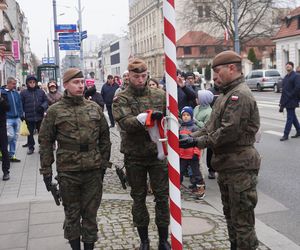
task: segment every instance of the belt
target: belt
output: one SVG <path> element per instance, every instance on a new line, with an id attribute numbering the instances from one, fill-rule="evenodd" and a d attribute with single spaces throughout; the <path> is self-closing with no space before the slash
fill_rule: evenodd
<path id="1" fill-rule="evenodd" d="M 74 151 L 81 152 L 88 152 L 97 148 L 98 146 L 99 145 L 95 143 L 87 144 L 76 144 L 62 143 L 58 143 L 58 148 L 63 149 Z"/>

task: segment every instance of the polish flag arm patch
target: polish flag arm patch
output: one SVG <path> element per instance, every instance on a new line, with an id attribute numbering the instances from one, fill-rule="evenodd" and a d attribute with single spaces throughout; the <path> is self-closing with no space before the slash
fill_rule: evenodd
<path id="1" fill-rule="evenodd" d="M 233 96 L 235 95 L 231 96 L 231 100 L 234 101 L 236 101 L 240 98 L 237 96 Z"/>

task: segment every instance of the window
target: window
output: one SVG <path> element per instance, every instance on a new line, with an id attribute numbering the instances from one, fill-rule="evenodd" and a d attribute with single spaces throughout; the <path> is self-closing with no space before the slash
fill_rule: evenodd
<path id="1" fill-rule="evenodd" d="M 300 17 L 297 18 L 298 24 L 298 29 L 300 29 Z"/>
<path id="2" fill-rule="evenodd" d="M 266 77 L 280 77 L 280 73 L 278 71 L 274 70 L 270 71 L 266 71 L 265 74 Z"/>
<path id="3" fill-rule="evenodd" d="M 203 6 L 199 6 L 198 9 L 198 16 L 199 18 L 203 18 L 204 14 L 203 16 Z"/>
<path id="4" fill-rule="evenodd" d="M 207 47 L 205 46 L 200 46 L 200 54 L 203 54 L 207 52 Z"/>
<path id="5" fill-rule="evenodd" d="M 110 52 L 115 52 L 113 51 L 119 50 L 119 42 L 115 43 L 110 46 Z"/>
<path id="6" fill-rule="evenodd" d="M 111 65 L 117 64 L 120 63 L 120 55 L 118 52 L 117 54 L 111 55 Z"/>
<path id="7" fill-rule="evenodd" d="M 211 7 L 207 5 L 205 7 L 205 17 L 207 18 L 211 17 Z"/>
<path id="8" fill-rule="evenodd" d="M 186 55 L 190 55 L 191 53 L 191 47 L 184 47 L 184 54 Z"/>

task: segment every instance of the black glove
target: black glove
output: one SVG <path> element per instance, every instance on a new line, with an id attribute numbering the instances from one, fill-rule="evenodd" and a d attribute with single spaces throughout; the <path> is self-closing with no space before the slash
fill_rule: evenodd
<path id="1" fill-rule="evenodd" d="M 197 144 L 197 140 L 194 138 L 188 135 L 187 136 L 185 135 L 181 135 L 179 140 L 179 144 L 180 148 L 188 148 L 195 147 Z"/>
<path id="2" fill-rule="evenodd" d="M 163 117 L 163 112 L 159 111 L 153 111 L 151 115 L 151 119 L 153 120 L 157 120 L 160 121 Z"/>
<path id="3" fill-rule="evenodd" d="M 26 119 L 24 118 L 26 117 L 22 116 L 20 117 L 21 121 L 24 121 Z"/>
<path id="4" fill-rule="evenodd" d="M 284 110 L 284 107 L 282 106 L 280 106 L 279 111 L 281 114 Z"/>
<path id="5" fill-rule="evenodd" d="M 43 180 L 45 184 L 47 191 L 50 191 L 52 183 L 52 175 L 48 176 L 45 176 L 44 174 L 43 179 Z"/>
<path id="6" fill-rule="evenodd" d="M 44 108 L 42 106 L 38 106 L 37 108 L 37 112 L 40 114 L 44 114 Z"/>

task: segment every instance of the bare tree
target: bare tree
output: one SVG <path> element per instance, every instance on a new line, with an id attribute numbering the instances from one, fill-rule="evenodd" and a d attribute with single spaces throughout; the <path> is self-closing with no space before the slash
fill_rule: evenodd
<path id="1" fill-rule="evenodd" d="M 234 25 L 233 0 L 190 0 L 184 2 L 180 11 L 178 19 L 180 22 L 190 29 L 199 30 L 203 30 L 215 36 L 222 36 L 224 30 L 227 28 L 229 36 L 229 40 L 234 41 L 235 30 Z M 238 0 L 238 19 L 239 37 L 241 45 L 242 45 L 254 38 L 263 36 L 264 37 L 272 37 L 279 25 L 273 25 L 274 20 L 280 13 L 282 7 L 285 6 L 286 1 L 290 7 L 293 1 L 295 5 L 297 1 L 291 0 Z M 277 5 L 280 1 L 281 5 Z M 274 2 L 276 2 L 276 7 L 274 3 Z"/>

